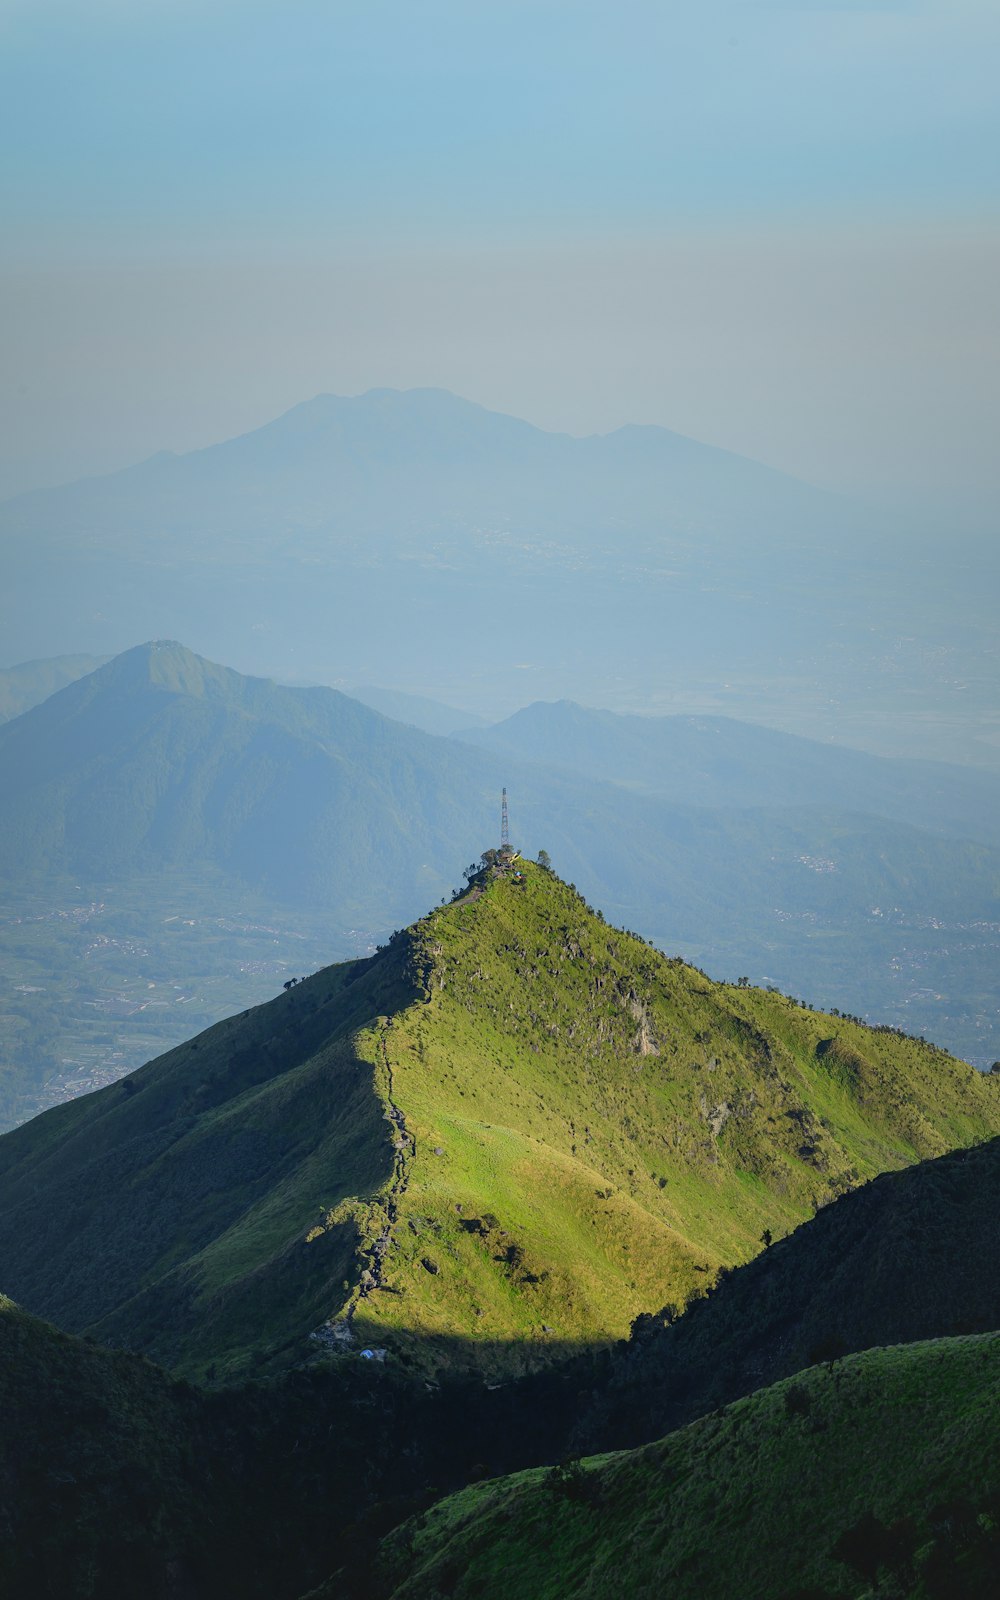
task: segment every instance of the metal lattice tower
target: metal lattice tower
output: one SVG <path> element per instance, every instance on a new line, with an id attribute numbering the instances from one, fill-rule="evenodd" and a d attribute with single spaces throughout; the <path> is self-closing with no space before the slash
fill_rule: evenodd
<path id="1" fill-rule="evenodd" d="M 502 791 L 501 826 L 501 851 L 509 851 L 510 846 L 509 837 L 509 827 L 507 793 L 505 786 Z"/>

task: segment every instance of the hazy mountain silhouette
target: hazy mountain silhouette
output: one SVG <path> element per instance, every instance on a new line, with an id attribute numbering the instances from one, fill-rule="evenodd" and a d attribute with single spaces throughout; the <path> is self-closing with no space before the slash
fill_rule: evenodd
<path id="1" fill-rule="evenodd" d="M 506 720 L 486 728 L 463 729 L 455 735 L 470 744 L 519 759 L 528 759 L 664 797 L 678 804 L 733 808 L 822 805 L 883 816 L 944 833 L 1000 845 L 1000 774 L 944 763 L 888 759 L 720 716 L 627 716 L 562 701 L 528 705 Z"/>
<path id="2" fill-rule="evenodd" d="M 837 693 L 843 725 L 896 737 L 900 723 L 885 708 L 909 710 L 942 694 L 937 664 L 920 643 L 928 631 L 948 637 L 956 674 L 969 656 L 969 716 L 979 716 L 980 589 L 970 593 L 961 566 L 943 573 L 908 545 L 906 586 L 898 582 L 900 546 L 866 510 L 758 464 L 655 427 L 632 426 L 586 438 L 550 433 L 438 390 L 376 391 L 356 397 L 318 396 L 252 433 L 183 455 L 160 454 L 123 472 L 17 498 L 0 507 L 8 579 L 1 618 L 9 652 L 29 656 L 65 651 L 69 641 L 110 653 L 141 637 L 184 637 L 206 654 L 297 681 L 383 682 L 486 711 L 555 692 L 600 702 L 612 692 L 632 705 L 682 691 L 703 698 L 730 684 L 740 711 L 799 729 Z M 930 738 L 937 723 L 924 716 L 921 737 Z"/>

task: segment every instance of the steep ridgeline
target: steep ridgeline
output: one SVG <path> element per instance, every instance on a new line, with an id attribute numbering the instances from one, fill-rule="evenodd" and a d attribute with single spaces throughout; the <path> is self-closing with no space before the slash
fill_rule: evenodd
<path id="1" fill-rule="evenodd" d="M 1000 1336 L 994 1334 L 871 1351 L 830 1370 L 819 1367 L 754 1395 L 640 1450 L 605 1456 L 470 1486 L 404 1526 L 386 1542 L 374 1576 L 343 1572 L 311 1600 L 559 1600 L 571 1594 L 577 1600 L 661 1600 L 848 1600 L 867 1600 L 874 1593 L 929 1600 L 993 1600 L 1000 1571 L 1000 1513 L 995 1444 L 1000 1391 Z"/>
<path id="2" fill-rule="evenodd" d="M 867 1177 L 1000 1132 L 998 1086 L 933 1047 L 804 1010 L 779 995 L 723 986 L 602 922 L 568 885 L 528 864 L 520 877 L 496 878 L 422 920 L 372 960 L 327 969 L 265 1006 L 218 1026 L 107 1090 L 49 1112 L 0 1140 L 0 1284 L 29 1309 L 73 1330 L 133 1346 L 191 1373 L 226 1377 L 298 1363 L 311 1352 L 386 1348 L 395 1364 L 513 1373 L 624 1335 L 638 1313 L 687 1301 L 714 1278 Z"/>

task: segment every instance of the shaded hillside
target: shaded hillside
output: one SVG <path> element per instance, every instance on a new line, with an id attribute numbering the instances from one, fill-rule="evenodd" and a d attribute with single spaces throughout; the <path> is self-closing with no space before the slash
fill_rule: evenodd
<path id="1" fill-rule="evenodd" d="M 551 1429 L 566 1431 L 571 1396 L 511 1412 L 505 1396 L 476 1383 L 430 1390 L 363 1361 L 330 1369 L 299 1370 L 275 1386 L 257 1383 L 215 1394 L 197 1390 L 138 1357 L 66 1335 L 22 1311 L 0 1294 L 0 1590 L 6 1600 L 112 1600 L 147 1594 L 169 1600 L 293 1600 L 363 1546 L 368 1549 L 414 1507 L 429 1503 L 428 1485 L 458 1487 L 476 1473 L 483 1439 L 499 1471 L 546 1459 Z"/>
<path id="2" fill-rule="evenodd" d="M 329 968 L 262 1008 L 225 1022 L 108 1089 L 57 1108 L 0 1140 L 2 1183 L 9 1207 L 0 1254 L 0 1279 L 20 1302 L 73 1330 L 90 1330 L 174 1360 L 183 1350 L 237 1349 L 246 1366 L 252 1354 L 290 1344 L 292 1361 L 309 1354 L 308 1334 L 344 1296 L 343 1283 L 358 1276 L 359 1211 L 391 1178 L 392 1152 L 371 1062 L 358 1054 L 352 1032 L 380 1011 L 405 1004 L 412 992 L 395 957 Z M 316 1238 L 315 1224 L 343 1202 L 345 1215 Z"/>
<path id="3" fill-rule="evenodd" d="M 0 1590 L 12 1600 L 61 1595 L 77 1597 L 180 1592 L 190 1577 L 189 1554 L 204 1542 L 211 1516 L 206 1506 L 204 1402 L 191 1390 L 142 1360 L 75 1340 L 28 1316 L 0 1295 L 0 1406 L 4 1420 L 0 1449 Z M 173 1567 L 175 1590 L 167 1581 Z"/>
<path id="4" fill-rule="evenodd" d="M 818 1367 L 757 1394 L 641 1450 L 474 1485 L 405 1525 L 386 1542 L 376 1583 L 344 1574 L 314 1597 L 383 1596 L 398 1600 L 613 1600 L 659 1600 L 666 1594 L 681 1600 L 845 1599 L 881 1592 L 921 1599 L 994 1596 L 1000 1572 L 1000 1494 L 994 1445 L 1000 1409 L 1000 1335 L 987 1335 L 874 1351 L 849 1359 L 832 1371 Z"/>
<path id="5" fill-rule="evenodd" d="M 266 1006 L 222 1024 L 111 1088 L 45 1114 L 0 1140 L 0 1281 L 21 1303 L 67 1327 L 132 1345 L 187 1370 L 231 1375 L 296 1363 L 318 1348 L 309 1333 L 388 1347 L 395 1362 L 517 1373 L 578 1347 L 623 1337 L 636 1314 L 688 1298 L 718 1270 L 756 1254 L 765 1229 L 779 1236 L 864 1178 L 1000 1131 L 997 1086 L 935 1048 L 804 1010 L 780 996 L 722 986 L 604 922 L 552 874 L 525 863 L 522 876 L 481 881 L 465 898 L 430 914 L 373 960 L 326 969 Z"/>
<path id="6" fill-rule="evenodd" d="M 14 1600 L 53 1595 L 183 1594 L 193 1600 L 290 1600 L 345 1563 L 351 1568 L 328 1593 L 371 1598 L 366 1582 L 379 1536 L 445 1488 L 600 1447 L 598 1395 L 643 1443 L 660 1432 L 671 1374 L 692 1418 L 719 1404 L 715 1365 L 732 1376 L 743 1322 L 751 1352 L 743 1387 L 774 1371 L 760 1364 L 760 1326 L 771 1327 L 780 1293 L 789 1293 L 789 1327 L 801 1322 L 811 1293 L 840 1296 L 838 1329 L 855 1343 L 948 1331 L 958 1319 L 995 1316 L 998 1278 L 989 1223 L 998 1202 L 996 1143 L 887 1176 L 834 1204 L 731 1279 L 665 1337 L 666 1366 L 646 1360 L 649 1347 L 582 1357 L 498 1389 L 448 1380 L 431 1391 L 399 1367 L 356 1360 L 314 1364 L 280 1380 L 206 1395 L 173 1381 L 141 1359 L 62 1335 L 0 1299 L 0 1490 L 4 1535 L 0 1542 L 0 1588 Z M 782 1491 L 792 1506 L 791 1552 L 803 1529 L 829 1533 L 828 1547 L 869 1508 L 888 1523 L 896 1505 L 916 1516 L 923 1550 L 944 1582 L 957 1561 L 964 1588 L 915 1589 L 931 1597 L 976 1594 L 970 1575 L 987 1551 L 977 1545 L 975 1520 L 959 1509 L 940 1522 L 923 1517 L 929 1501 L 892 1501 L 913 1479 L 900 1480 L 896 1456 L 920 1460 L 919 1428 L 937 1436 L 938 1498 L 964 1494 L 973 1513 L 989 1509 L 990 1476 L 978 1480 L 975 1435 L 960 1434 L 961 1459 L 949 1459 L 954 1428 L 977 1411 L 976 1386 L 956 1372 L 933 1375 L 917 1348 L 914 1405 L 861 1389 L 847 1361 L 755 1398 L 735 1435 L 720 1442 L 717 1418 L 684 1431 L 647 1454 L 655 1463 L 693 1438 L 665 1502 L 668 1553 L 680 1544 L 700 1583 L 698 1521 L 711 1512 L 697 1479 L 721 1463 L 724 1552 L 790 1537 L 789 1520 L 774 1513 Z M 629 1530 L 627 1501 L 574 1499 L 580 1474 L 571 1467 L 550 1477 L 549 1514 L 558 1519 L 575 1504 L 589 1506 L 591 1539 L 651 1560 L 642 1529 Z M 850 1568 L 840 1563 L 812 1579 L 830 1597 L 864 1592 Z M 476 1522 L 472 1566 L 479 1573 L 486 1542 L 499 1539 L 497 1559 L 508 1557 L 511 1528 Z M 854 1454 L 825 1484 L 830 1436 L 847 1423 Z M 416 1556 L 431 1564 L 441 1543 L 438 1512 L 417 1529 Z M 739 1448 L 754 1453 L 752 1509 L 743 1522 Z M 790 1372 L 801 1365 L 794 1337 L 777 1323 L 778 1345 Z M 865 1498 L 874 1440 L 878 1443 L 878 1495 Z M 636 1508 L 655 1484 L 640 1479 L 627 1490 Z M 466 1535 L 456 1523 L 455 1568 L 466 1562 Z M 778 1488 L 761 1501 L 761 1475 L 774 1467 Z M 396 1539 L 391 1572 L 412 1559 Z M 842 1273 L 836 1270 L 843 1229 L 849 1234 Z M 481 1490 L 460 1499 L 479 1515 Z M 884 1303 L 868 1292 L 884 1274 Z M 875 1373 L 888 1353 L 863 1358 Z M 829 1409 L 830 1386 L 842 1405 L 837 1417 Z M 679 1504 L 691 1527 L 670 1520 Z"/>
<path id="7" fill-rule="evenodd" d="M 696 1300 L 678 1320 L 675 1312 L 641 1320 L 628 1347 L 616 1352 L 600 1396 L 575 1429 L 577 1446 L 588 1450 L 637 1444 L 812 1364 L 864 1349 L 950 1335 L 990 1331 L 1000 1327 L 1000 1138 L 880 1177 L 840 1199 L 719 1283 L 707 1299 Z M 1000 1079 L 993 1079 L 996 1097 L 1000 1104 Z"/>

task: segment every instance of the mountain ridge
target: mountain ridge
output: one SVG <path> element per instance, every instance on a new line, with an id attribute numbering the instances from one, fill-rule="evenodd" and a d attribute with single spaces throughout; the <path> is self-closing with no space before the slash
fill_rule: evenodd
<path id="1" fill-rule="evenodd" d="M 462 422 L 461 453 L 468 451 L 471 439 L 487 425 L 530 449 L 539 447 L 542 440 L 558 441 L 557 447 L 572 452 L 578 447 L 600 444 L 613 453 L 620 448 L 629 456 L 665 455 L 718 467 L 725 462 L 737 471 L 745 467 L 776 482 L 793 484 L 834 504 L 843 497 L 747 456 L 655 424 L 627 423 L 606 431 L 580 435 L 545 428 L 441 388 L 416 386 L 408 389 L 374 388 L 353 396 L 321 392 L 288 408 L 277 416 L 242 433 L 185 451 L 159 451 L 115 472 L 86 476 L 58 485 L 26 491 L 0 503 L 0 509 L 59 495 L 61 491 L 143 475 L 147 470 L 169 475 L 183 462 L 204 462 L 215 451 L 238 455 L 262 443 L 289 437 L 309 441 L 324 429 L 334 429 L 345 422 L 374 415 L 401 425 L 404 439 L 408 422 L 422 412 L 435 427 Z M 448 445 L 454 446 L 454 431 L 445 434 Z"/>
<path id="2" fill-rule="evenodd" d="M 926 760 L 878 756 L 845 745 L 821 741 L 729 717 L 709 715 L 635 715 L 586 707 L 564 698 L 555 702 L 535 701 L 489 727 L 460 729 L 454 736 L 465 743 L 522 760 L 540 761 L 593 779 L 614 781 L 637 792 L 655 793 L 678 804 L 747 807 L 822 804 L 888 817 L 942 833 L 1000 843 L 1000 777 L 988 770 Z"/>

